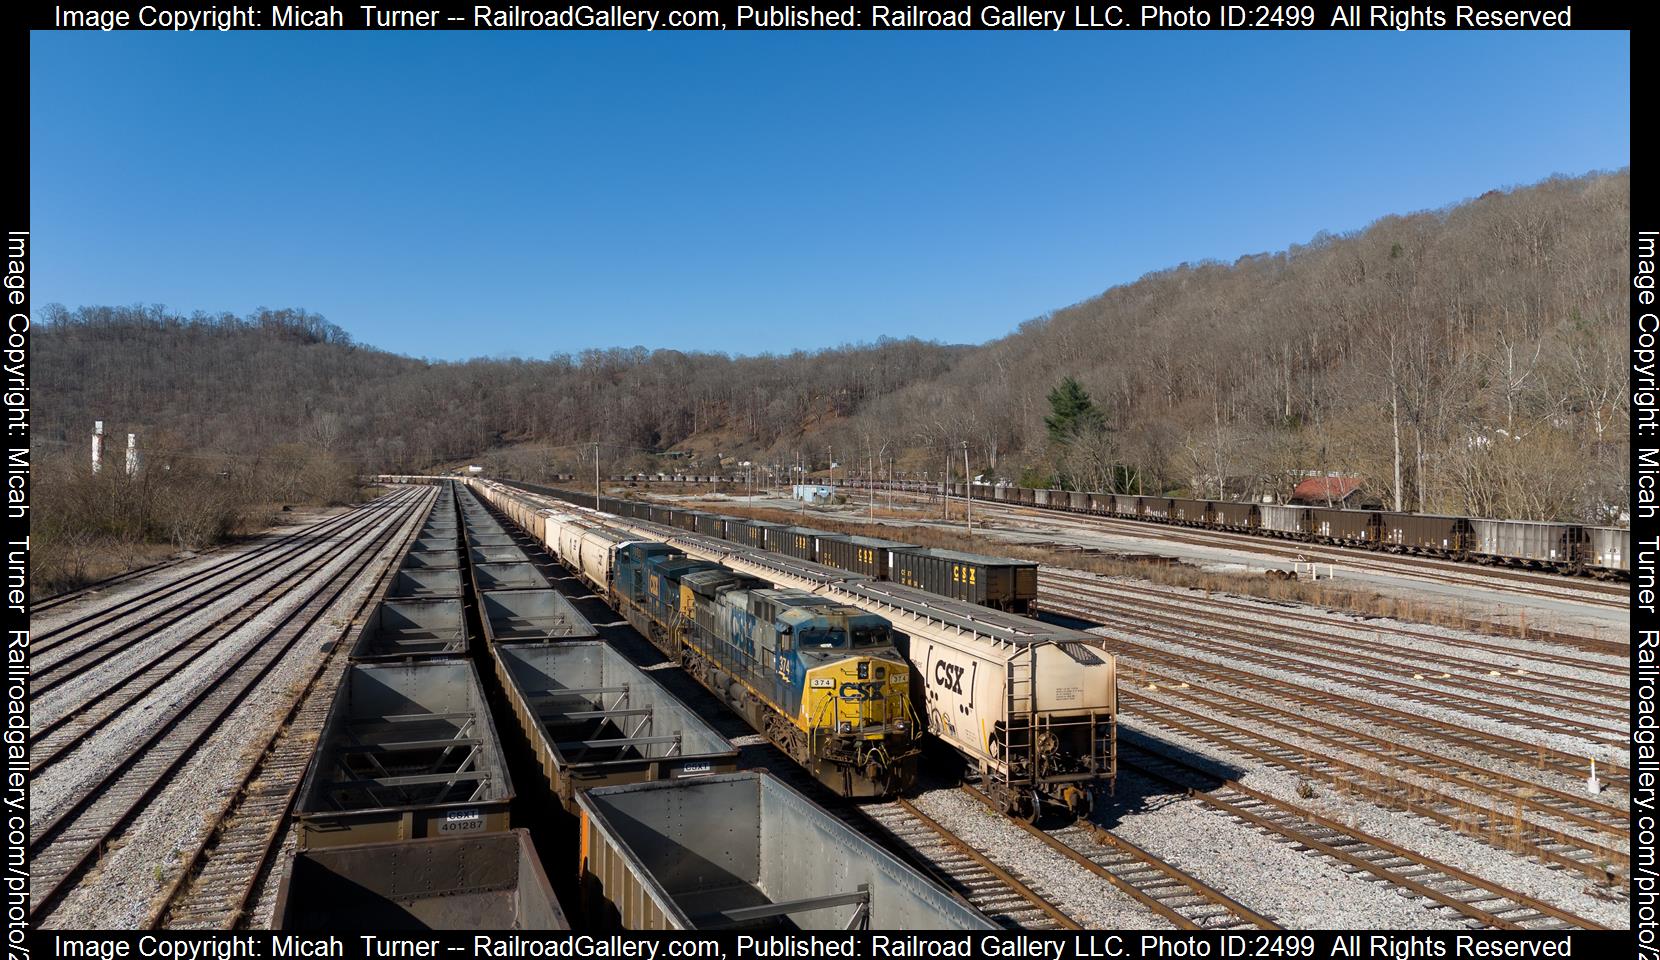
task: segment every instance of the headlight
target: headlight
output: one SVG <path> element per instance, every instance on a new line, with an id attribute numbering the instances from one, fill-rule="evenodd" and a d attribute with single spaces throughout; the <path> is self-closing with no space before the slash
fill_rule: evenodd
<path id="1" fill-rule="evenodd" d="M 839 724 L 838 730 L 842 733 L 851 733 L 854 728 L 852 723 L 844 721 Z"/>

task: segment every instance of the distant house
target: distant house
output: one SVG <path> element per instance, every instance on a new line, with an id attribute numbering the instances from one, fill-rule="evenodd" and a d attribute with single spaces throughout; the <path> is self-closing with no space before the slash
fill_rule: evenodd
<path id="1" fill-rule="evenodd" d="M 1296 505 L 1332 506 L 1348 508 L 1357 508 L 1363 506 L 1368 498 L 1365 490 L 1363 477 L 1310 477 L 1299 482 L 1287 502 Z"/>

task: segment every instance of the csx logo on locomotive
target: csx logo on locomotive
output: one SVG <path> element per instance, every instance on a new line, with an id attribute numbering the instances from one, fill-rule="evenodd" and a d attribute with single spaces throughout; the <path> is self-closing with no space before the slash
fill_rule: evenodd
<path id="1" fill-rule="evenodd" d="M 844 700 L 857 701 L 877 701 L 883 698 L 882 688 L 884 684 L 880 681 L 862 682 L 850 682 L 843 682 L 838 691 L 839 697 Z"/>
<path id="2" fill-rule="evenodd" d="M 955 693 L 962 694 L 961 678 L 965 671 L 964 667 L 956 665 L 941 660 L 936 662 L 935 673 L 935 681 Z"/>

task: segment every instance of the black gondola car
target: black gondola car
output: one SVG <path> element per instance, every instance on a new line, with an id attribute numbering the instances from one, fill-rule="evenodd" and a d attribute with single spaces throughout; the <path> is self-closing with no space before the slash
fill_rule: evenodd
<path id="1" fill-rule="evenodd" d="M 788 527 L 769 531 L 769 545 L 767 549 L 800 559 L 818 562 L 817 545 L 817 538 L 835 536 L 832 532 L 803 527 Z"/>
<path id="2" fill-rule="evenodd" d="M 890 580 L 952 598 L 1016 613 L 1027 613 L 1037 593 L 1037 562 L 994 557 L 936 548 L 906 547 L 890 551 Z"/>
<path id="3" fill-rule="evenodd" d="M 895 549 L 914 549 L 907 544 L 883 539 L 850 535 L 832 535 L 819 538 L 817 563 L 864 575 L 879 580 L 890 580 L 890 552 Z"/>
<path id="4" fill-rule="evenodd" d="M 726 528 L 728 522 L 726 518 L 717 514 L 702 512 L 693 513 L 695 532 L 706 535 L 724 539 L 727 537 Z"/>
<path id="5" fill-rule="evenodd" d="M 786 525 L 767 521 L 751 520 L 743 523 L 742 528 L 738 530 L 733 524 L 729 524 L 729 538 L 737 542 L 759 550 L 767 550 L 774 549 L 773 542 L 777 533 L 788 529 Z"/>

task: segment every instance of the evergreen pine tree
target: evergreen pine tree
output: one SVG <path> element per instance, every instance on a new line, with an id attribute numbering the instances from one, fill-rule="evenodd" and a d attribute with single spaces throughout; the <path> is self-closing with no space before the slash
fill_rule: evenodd
<path id="1" fill-rule="evenodd" d="M 1059 443 L 1067 443 L 1081 435 L 1099 432 L 1105 430 L 1105 417 L 1074 377 L 1067 376 L 1047 395 L 1053 413 L 1044 417 L 1050 438 Z"/>

